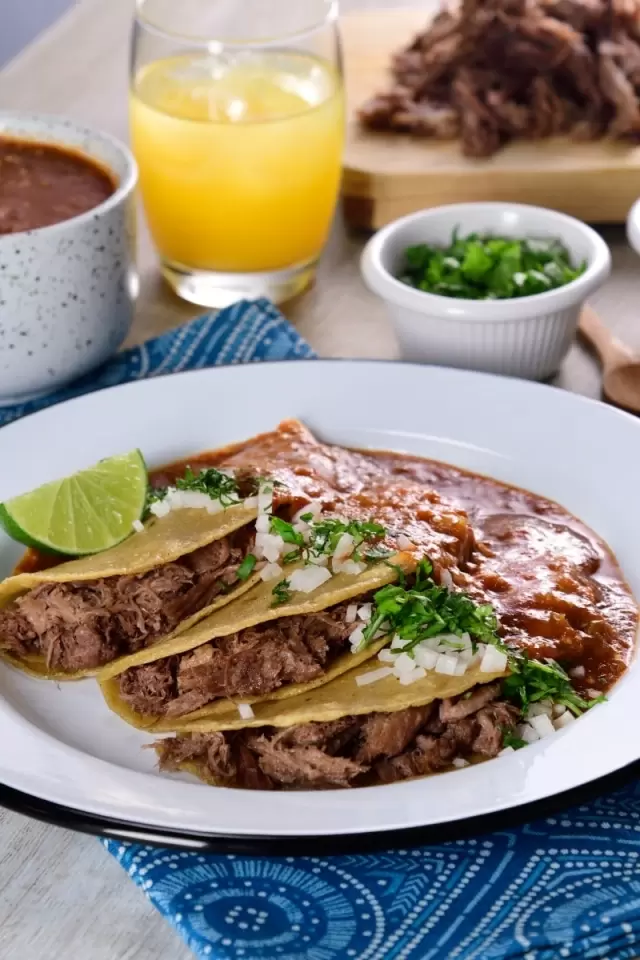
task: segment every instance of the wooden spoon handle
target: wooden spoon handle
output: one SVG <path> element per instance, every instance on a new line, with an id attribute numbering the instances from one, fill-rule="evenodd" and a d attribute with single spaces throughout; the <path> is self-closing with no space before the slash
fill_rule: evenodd
<path id="1" fill-rule="evenodd" d="M 588 340 L 599 355 L 605 368 L 609 368 L 622 361 L 630 360 L 635 356 L 632 351 L 621 342 L 614 337 L 610 330 L 606 327 L 592 308 L 585 304 L 582 310 L 579 322 L 580 333 Z"/>

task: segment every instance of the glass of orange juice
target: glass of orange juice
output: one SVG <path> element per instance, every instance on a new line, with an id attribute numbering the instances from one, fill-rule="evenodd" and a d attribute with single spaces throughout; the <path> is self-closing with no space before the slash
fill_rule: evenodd
<path id="1" fill-rule="evenodd" d="M 164 275 L 180 297 L 203 306 L 220 307 L 245 297 L 267 296 L 278 302 L 297 294 L 310 283 L 329 231 L 339 190 L 344 131 L 344 94 L 335 0 L 138 0 L 133 30 L 130 111 L 132 144 L 139 165 L 141 194 L 150 231 L 159 252 Z"/>

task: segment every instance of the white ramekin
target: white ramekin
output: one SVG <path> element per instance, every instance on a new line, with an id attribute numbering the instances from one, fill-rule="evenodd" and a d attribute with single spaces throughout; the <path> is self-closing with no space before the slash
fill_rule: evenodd
<path id="1" fill-rule="evenodd" d="M 544 379 L 557 372 L 575 333 L 582 304 L 607 278 L 612 267 L 608 246 L 594 230 L 572 217 L 547 209 L 528 205 L 499 203 L 467 203 L 444 206 L 422 211 L 394 221 L 374 235 L 362 253 L 361 270 L 366 285 L 385 301 L 405 359 L 479 370 L 532 379 Z M 508 300 L 484 301 L 461 300 L 422 292 L 395 279 L 401 269 L 404 252 L 408 246 L 425 242 L 444 246 L 448 244 L 456 226 L 462 236 L 474 232 L 519 238 L 556 238 L 566 246 L 575 264 L 586 260 L 587 268 L 579 278 L 563 287 L 542 294 Z"/>

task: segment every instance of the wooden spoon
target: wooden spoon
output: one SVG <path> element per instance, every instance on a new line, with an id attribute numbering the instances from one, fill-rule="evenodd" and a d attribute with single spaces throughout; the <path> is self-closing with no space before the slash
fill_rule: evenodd
<path id="1" fill-rule="evenodd" d="M 600 357 L 603 367 L 603 393 L 611 403 L 635 413 L 640 413 L 640 359 L 626 346 L 614 337 L 592 308 L 585 306 L 582 311 L 579 323 L 579 331 L 589 342 Z"/>

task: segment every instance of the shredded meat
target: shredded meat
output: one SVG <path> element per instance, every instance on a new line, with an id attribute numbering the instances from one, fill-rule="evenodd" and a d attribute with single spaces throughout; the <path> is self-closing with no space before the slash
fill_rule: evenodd
<path id="1" fill-rule="evenodd" d="M 433 704 L 427 706 L 410 708 L 390 714 L 372 714 L 364 721 L 360 732 L 361 743 L 357 753 L 357 760 L 363 763 L 370 763 L 380 757 L 395 756 L 403 752 L 434 711 Z"/>
<path id="2" fill-rule="evenodd" d="M 494 154 L 504 143 L 516 138 L 540 138 L 566 132 L 580 139 L 602 136 L 637 139 L 640 134 L 640 0 L 465 0 L 455 8 L 446 9 L 392 61 L 392 86 L 361 106 L 360 121 L 371 129 L 403 132 L 422 137 L 449 139 L 460 137 L 464 154 L 482 158 Z"/>
<path id="3" fill-rule="evenodd" d="M 68 672 L 99 667 L 122 655 L 135 652 L 174 630 L 180 622 L 202 609 L 236 582 L 239 564 L 252 547 L 253 534 L 249 528 L 244 528 L 229 536 L 211 543 L 176 561 L 136 576 L 124 575 L 89 581 L 41 584 L 0 612 L 0 646 L 19 657 L 31 654 L 43 654 L 49 668 Z"/>
<path id="4" fill-rule="evenodd" d="M 263 696 L 288 684 L 305 683 L 320 677 L 334 658 L 345 649 L 355 624 L 346 622 L 345 615 L 349 603 L 345 602 L 318 613 L 286 617 L 254 626 L 212 641 L 184 654 L 141 667 L 134 667 L 122 673 L 120 680 L 120 695 L 135 711 L 145 714 L 179 717 L 192 712 L 221 697 L 238 698 Z M 168 662 L 173 682 L 165 689 L 165 697 L 161 703 L 155 695 L 149 696 L 148 671 L 166 671 Z"/>
<path id="5" fill-rule="evenodd" d="M 220 784 L 262 789 L 310 789 L 344 787 L 393 782 L 447 770 L 455 758 L 478 759 L 495 757 L 502 747 L 504 731 L 513 729 L 519 718 L 519 710 L 500 698 L 500 685 L 495 683 L 474 690 L 470 696 L 409 708 L 389 714 L 375 713 L 362 716 L 349 716 L 330 722 L 311 722 L 288 728 L 245 729 L 237 732 L 180 735 L 157 742 L 156 747 L 161 769 L 174 770 L 193 762 L 204 778 Z"/>

